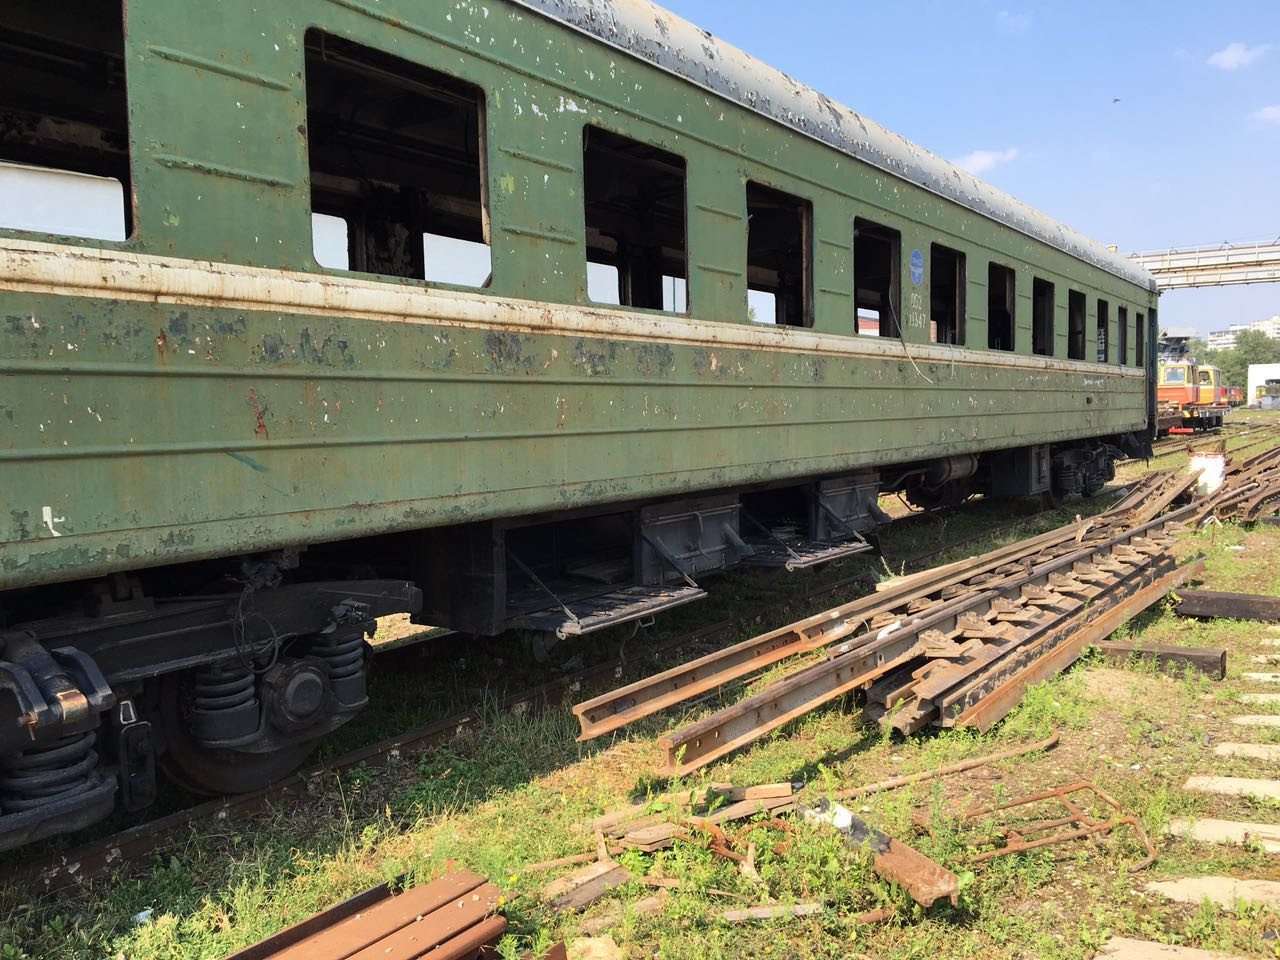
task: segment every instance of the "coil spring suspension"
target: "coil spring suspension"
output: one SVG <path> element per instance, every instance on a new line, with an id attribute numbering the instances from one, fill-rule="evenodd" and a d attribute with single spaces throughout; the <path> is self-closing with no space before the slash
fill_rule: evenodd
<path id="1" fill-rule="evenodd" d="M 330 634 L 316 637 L 309 652 L 311 656 L 324 662 L 328 668 L 330 685 L 335 697 L 340 704 L 351 707 L 361 706 L 367 701 L 366 688 L 364 640 L 363 630 L 347 630 L 339 629 Z"/>
<path id="2" fill-rule="evenodd" d="M 260 721 L 260 709 L 256 686 L 256 678 L 252 670 L 236 662 L 224 662 L 197 670 L 193 683 L 193 704 L 191 714 L 191 732 L 200 742 L 225 744 L 254 736 L 258 730 Z"/>
<path id="3" fill-rule="evenodd" d="M 97 734 L 91 731 L 66 737 L 49 746 L 29 750 L 0 766 L 0 809 L 7 813 L 15 813 L 33 809 L 89 791 L 96 785 L 98 778 L 94 775 L 99 762 L 96 746 Z"/>

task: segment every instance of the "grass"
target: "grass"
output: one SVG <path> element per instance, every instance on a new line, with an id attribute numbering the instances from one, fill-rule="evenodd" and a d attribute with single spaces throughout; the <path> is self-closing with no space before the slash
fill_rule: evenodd
<path id="1" fill-rule="evenodd" d="M 756 842 L 761 887 L 695 842 L 650 855 L 624 854 L 632 874 L 681 879 L 656 915 L 639 915 L 625 906 L 653 892 L 636 880 L 581 915 L 554 917 L 537 896 L 553 875 L 524 873 L 529 863 L 591 849 L 594 842 L 574 825 L 624 800 L 667 785 L 653 775 L 657 734 L 718 708 L 719 700 L 678 708 L 592 743 L 576 744 L 577 723 L 565 709 L 515 717 L 488 706 L 486 723 L 444 747 L 320 779 L 307 793 L 245 820 L 198 823 L 160 856 L 47 901 L 13 886 L 0 891 L 0 958 L 217 958 L 344 897 L 402 874 L 429 879 L 454 861 L 500 882 L 512 928 L 503 956 L 575 936 L 596 920 L 633 956 L 697 960 L 725 957 L 1086 958 L 1112 934 L 1177 943 L 1257 957 L 1276 957 L 1280 918 L 1271 912 L 1171 905 L 1141 890 L 1147 879 L 1216 873 L 1280 880 L 1280 862 L 1253 849 L 1197 846 L 1157 835 L 1175 817 L 1276 818 L 1276 811 L 1248 800 L 1186 793 L 1180 785 L 1193 772 L 1260 777 L 1256 762 L 1212 756 L 1212 745 L 1225 740 L 1280 741 L 1280 732 L 1233 727 L 1232 715 L 1268 711 L 1268 705 L 1239 703 L 1240 674 L 1272 633 L 1261 623 L 1181 621 L 1166 603 L 1129 622 L 1123 633 L 1137 642 L 1228 647 L 1228 679 L 1216 684 L 1192 673 L 1166 675 L 1139 660 L 1118 671 L 1089 656 L 1074 669 L 1029 691 L 1019 708 L 990 734 L 936 729 L 904 740 L 886 735 L 845 703 L 807 715 L 766 740 L 678 783 L 806 781 L 814 799 L 844 787 L 921 770 L 1064 731 L 1059 749 L 856 801 L 857 814 L 967 878 L 960 904 L 924 911 L 874 874 L 871 857 L 823 827 L 798 824 L 787 835 L 757 823 L 741 839 Z M 1093 780 L 1140 817 L 1161 848 L 1161 859 L 1143 875 L 1126 873 L 1143 849 L 1132 833 L 971 865 L 997 823 L 957 822 L 953 805 L 985 803 L 1083 779 Z M 470 646 L 445 637 L 440 670 L 424 670 L 411 650 L 376 682 L 400 694 L 328 748 L 337 751 L 520 687 L 538 670 L 527 649 Z M 667 634 L 739 614 L 732 641 L 810 613 L 833 601 L 805 593 L 853 574 L 884 576 L 884 569 L 866 557 L 786 582 L 749 573 L 723 578 L 706 604 L 663 621 Z M 1272 530 L 1246 531 L 1229 525 L 1187 538 L 1185 549 L 1206 556 L 1210 588 L 1280 593 L 1280 556 Z M 979 503 L 976 510 L 922 522 L 902 543 L 886 536 L 886 553 L 893 572 L 922 539 L 958 539 L 1007 521 L 1007 507 Z M 643 639 L 620 634 L 556 648 L 552 661 L 600 662 L 630 649 L 630 677 L 667 664 L 642 658 Z M 770 898 L 783 903 L 822 900 L 826 909 L 814 917 L 748 926 L 730 925 L 718 917 L 725 909 Z M 1031 520 L 999 542 L 1021 538 L 1111 503 L 1102 497 Z M 857 914 L 888 904 L 898 907 L 894 920 L 870 928 L 854 923 Z M 941 563 L 996 546 L 981 541 L 935 561 Z"/>

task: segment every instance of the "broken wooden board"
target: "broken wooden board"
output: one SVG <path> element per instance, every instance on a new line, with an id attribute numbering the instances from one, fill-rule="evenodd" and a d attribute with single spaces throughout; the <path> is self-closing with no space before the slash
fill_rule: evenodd
<path id="1" fill-rule="evenodd" d="M 1177 613 L 1182 616 L 1200 618 L 1219 618 L 1271 622 L 1280 621 L 1280 597 L 1263 595 L 1200 590 L 1178 591 Z"/>
<path id="2" fill-rule="evenodd" d="M 788 796 L 759 799 L 745 799 L 717 809 L 705 815 L 688 817 L 684 821 L 694 827 L 705 827 L 747 818 L 760 813 L 779 813 L 794 806 L 794 797 Z"/>
<path id="3" fill-rule="evenodd" d="M 584 909 L 603 897 L 611 890 L 629 881 L 632 875 L 626 868 L 611 860 L 603 860 L 580 869 L 555 880 L 544 890 L 543 897 L 555 912 L 560 913 Z"/>
<path id="4" fill-rule="evenodd" d="M 1130 643 L 1104 642 L 1097 645 L 1110 666 L 1121 666 L 1135 658 L 1145 661 L 1154 659 L 1158 668 L 1163 671 L 1180 673 L 1189 668 L 1217 680 L 1225 678 L 1227 654 L 1225 649 L 1171 646 L 1154 644 L 1144 645 Z"/>
<path id="5" fill-rule="evenodd" d="M 619 808 L 607 812 L 587 823 L 579 824 L 578 829 L 619 835 L 636 826 L 655 824 L 667 818 L 667 814 L 661 813 L 646 814 L 646 811 L 656 807 L 670 807 L 680 810 L 696 811 L 700 807 L 718 802 L 735 803 L 751 800 L 768 800 L 792 797 L 804 784 L 780 783 L 739 786 L 727 783 L 713 783 L 707 786 L 661 793 L 651 797 L 638 798 Z"/>
<path id="6" fill-rule="evenodd" d="M 821 903 L 811 902 L 787 905 L 773 904 L 766 904 L 725 911 L 719 915 L 724 920 L 734 923 L 764 921 L 785 918 L 810 916 L 821 912 L 823 908 Z"/>
<path id="7" fill-rule="evenodd" d="M 629 831 L 622 839 L 622 844 L 645 853 L 651 853 L 671 846 L 675 839 L 683 835 L 683 831 L 676 825 L 668 822 L 653 825 Z"/>

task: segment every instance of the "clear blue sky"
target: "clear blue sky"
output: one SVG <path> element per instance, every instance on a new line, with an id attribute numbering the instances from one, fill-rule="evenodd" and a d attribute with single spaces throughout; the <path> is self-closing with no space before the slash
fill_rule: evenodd
<path id="1" fill-rule="evenodd" d="M 984 179 L 1106 244 L 1117 244 L 1122 252 L 1280 238 L 1280 0 L 1143 2 L 1090 0 L 1020 6 L 1001 2 L 924 0 L 888 4 L 842 0 L 660 0 L 667 8 L 949 160 L 963 160 Z M 1169 292 L 1161 297 L 1160 326 L 1193 326 L 1203 332 L 1280 313 L 1280 283 Z"/>

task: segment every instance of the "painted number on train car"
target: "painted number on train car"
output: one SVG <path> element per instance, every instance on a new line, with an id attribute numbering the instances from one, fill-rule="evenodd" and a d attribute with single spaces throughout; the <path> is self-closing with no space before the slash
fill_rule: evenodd
<path id="1" fill-rule="evenodd" d="M 912 291 L 909 296 L 906 314 L 907 326 L 911 328 L 925 328 L 929 322 L 924 306 L 923 295 L 917 291 Z"/>

